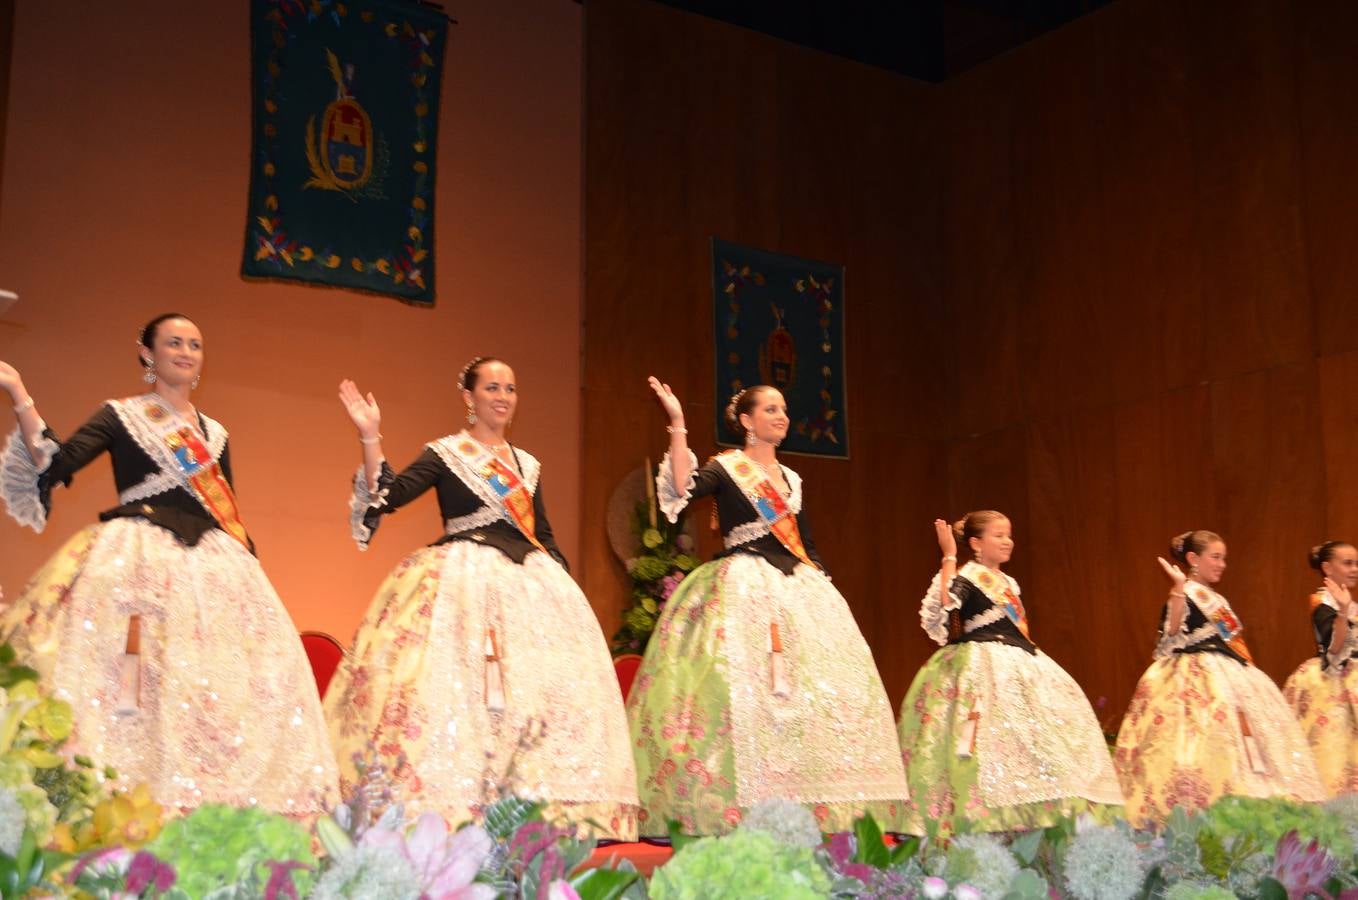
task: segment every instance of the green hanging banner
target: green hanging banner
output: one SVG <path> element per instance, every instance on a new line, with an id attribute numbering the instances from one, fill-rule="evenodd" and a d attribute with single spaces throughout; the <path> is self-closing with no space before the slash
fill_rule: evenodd
<path id="1" fill-rule="evenodd" d="M 417 305 L 434 304 L 434 225 L 439 93 L 448 19 L 443 13 L 418 3 L 395 0 L 251 0 L 253 142 L 251 178 L 242 275 L 247 278 L 284 279 L 389 295 Z"/>

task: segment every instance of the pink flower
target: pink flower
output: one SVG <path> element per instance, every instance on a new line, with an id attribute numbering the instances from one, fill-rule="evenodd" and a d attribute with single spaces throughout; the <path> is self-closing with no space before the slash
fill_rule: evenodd
<path id="1" fill-rule="evenodd" d="M 682 575 L 675 573 L 667 576 L 663 578 L 660 585 L 661 597 L 661 601 L 667 601 L 673 594 L 682 580 Z"/>
<path id="2" fill-rule="evenodd" d="M 1308 894 L 1328 895 L 1324 887 L 1335 872 L 1336 860 L 1314 839 L 1303 848 L 1295 829 L 1282 837 L 1276 849 L 1273 876 L 1287 892 L 1289 900 L 1300 900 Z"/>
<path id="3" fill-rule="evenodd" d="M 423 897 L 429 900 L 493 900 L 497 893 L 492 886 L 472 882 L 492 849 L 493 841 L 480 825 L 470 825 L 450 835 L 442 818 L 436 814 L 427 812 L 421 815 L 408 833 L 374 827 L 366 831 L 358 843 L 362 846 L 383 846 L 403 854 L 421 881 Z"/>
<path id="4" fill-rule="evenodd" d="M 567 881 L 561 879 L 557 879 L 548 884 L 547 896 L 547 900 L 580 900 L 580 896 Z"/>

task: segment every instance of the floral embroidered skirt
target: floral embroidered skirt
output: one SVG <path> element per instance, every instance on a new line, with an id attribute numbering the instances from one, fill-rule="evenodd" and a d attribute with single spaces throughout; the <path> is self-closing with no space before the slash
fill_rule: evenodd
<path id="1" fill-rule="evenodd" d="M 631 840 L 636 832 L 636 782 L 619 685 L 596 615 L 570 575 L 544 552 L 532 552 L 520 566 L 496 549 L 466 540 L 421 549 L 403 559 L 382 584 L 327 692 L 325 707 L 345 789 L 355 781 L 354 755 L 365 756 L 372 746 L 397 782 L 408 813 L 435 811 L 455 825 L 472 819 L 503 790 L 545 803 L 549 820 L 579 825 L 582 834 Z M 493 689 L 497 667 L 503 702 Z"/>
<path id="2" fill-rule="evenodd" d="M 1358 667 L 1351 663 L 1344 670 L 1322 669 L 1319 658 L 1311 658 L 1297 668 L 1285 683 L 1283 693 L 1294 711 L 1312 751 L 1324 788 L 1332 795 L 1358 792 L 1358 711 L 1354 708 L 1358 700 Z"/>
<path id="3" fill-rule="evenodd" d="M 1306 739 L 1283 695 L 1265 672 L 1218 652 L 1172 654 L 1153 662 L 1140 679 L 1122 724 L 1117 741 L 1116 763 L 1127 801 L 1127 817 L 1135 824 L 1156 825 L 1164 822 L 1177 804 L 1192 812 L 1227 794 L 1263 798 L 1278 796 L 1301 801 L 1317 801 L 1327 798 Z"/>
<path id="4" fill-rule="evenodd" d="M 1049 826 L 1062 818 L 1087 811 L 1107 820 L 1119 812 L 1122 797 L 1102 730 L 1082 690 L 1060 666 L 1040 651 L 1036 655 L 999 642 L 967 642 L 940 647 L 918 672 L 902 704 L 899 735 L 910 791 L 906 831 L 942 837 L 957 833 L 1025 830 Z"/>
<path id="5" fill-rule="evenodd" d="M 883 828 L 897 831 L 905 788 L 889 703 L 870 651 L 843 597 L 822 573 L 802 564 L 788 577 L 756 555 L 738 554 L 702 565 L 684 580 L 667 604 L 648 645 L 627 706 L 641 792 L 643 834 L 665 834 L 668 820 L 677 820 L 686 833 L 717 834 L 733 830 L 748 809 L 766 798 L 782 798 L 802 803 L 815 814 L 825 832 L 846 829 L 864 812 L 871 812 Z M 776 691 L 772 674 L 771 625 L 776 623 L 784 675 Z"/>
<path id="6" fill-rule="evenodd" d="M 48 561 L 4 614 L 2 630 L 22 661 L 38 670 L 45 684 L 74 707 L 74 732 L 67 748 L 116 769 L 124 786 L 146 783 L 159 803 L 184 809 L 210 802 L 253 805 L 296 816 L 314 815 L 337 803 L 337 775 L 313 675 L 293 623 L 256 559 L 224 531 L 209 531 L 194 548 L 183 545 L 172 533 L 140 518 L 122 518 L 81 530 Z M 132 615 L 140 620 L 140 694 L 120 691 L 120 670 Z"/>

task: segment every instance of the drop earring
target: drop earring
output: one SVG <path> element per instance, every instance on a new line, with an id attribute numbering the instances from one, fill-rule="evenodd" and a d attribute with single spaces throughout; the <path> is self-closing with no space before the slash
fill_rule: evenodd
<path id="1" fill-rule="evenodd" d="M 472 406 L 467 406 L 466 420 L 469 425 L 474 425 L 477 421 L 477 417 Z"/>

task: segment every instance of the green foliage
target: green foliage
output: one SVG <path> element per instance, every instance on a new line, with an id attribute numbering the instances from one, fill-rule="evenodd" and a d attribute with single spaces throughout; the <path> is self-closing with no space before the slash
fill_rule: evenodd
<path id="1" fill-rule="evenodd" d="M 263 885 L 268 879 L 266 863 L 292 861 L 311 867 L 316 865 L 308 833 L 281 816 L 255 808 L 239 808 L 209 803 L 198 808 L 186 817 L 169 822 L 147 849 L 174 867 L 178 875 L 176 886 L 193 898 L 200 898 L 225 888 L 233 890 L 238 883 Z M 298 869 L 293 878 L 302 896 L 311 888 L 312 873 Z"/>
<path id="2" fill-rule="evenodd" d="M 658 900 L 719 900 L 723 898 L 778 897 L 788 900 L 809 900 L 826 896 L 831 888 L 830 878 L 817 862 L 810 849 L 785 846 L 761 831 L 738 830 L 725 837 L 700 839 L 679 850 L 666 865 L 657 870 L 651 885 L 651 896 Z"/>
<path id="3" fill-rule="evenodd" d="M 611 642 L 613 655 L 642 654 L 658 621 L 660 613 L 679 579 L 698 566 L 699 561 L 681 547 L 682 523 L 671 523 L 646 501 L 639 501 L 634 508 L 634 532 L 637 537 L 637 555 L 627 563 L 627 571 L 632 583 L 631 605 L 622 611 L 622 623 Z"/>

